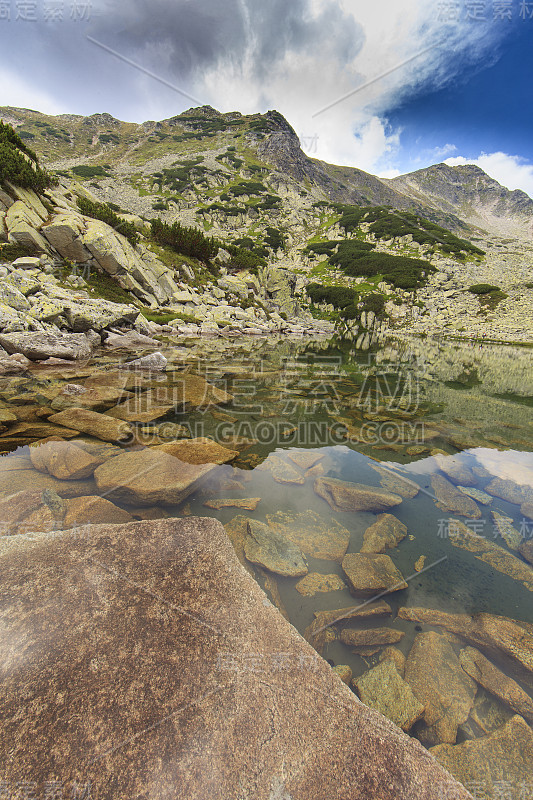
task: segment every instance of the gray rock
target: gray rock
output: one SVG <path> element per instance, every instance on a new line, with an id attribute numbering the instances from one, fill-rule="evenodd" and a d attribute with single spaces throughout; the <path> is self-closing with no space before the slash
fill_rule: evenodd
<path id="1" fill-rule="evenodd" d="M 56 334 L 44 331 L 36 333 L 18 333 L 0 334 L 0 343 L 8 353 L 21 353 L 31 360 L 44 360 L 50 357 L 71 360 L 89 358 L 93 349 L 85 334 Z"/>
<path id="2" fill-rule="evenodd" d="M 140 370 L 159 371 L 165 371 L 168 363 L 167 359 L 159 352 L 157 352 L 120 365 L 124 369 Z"/>

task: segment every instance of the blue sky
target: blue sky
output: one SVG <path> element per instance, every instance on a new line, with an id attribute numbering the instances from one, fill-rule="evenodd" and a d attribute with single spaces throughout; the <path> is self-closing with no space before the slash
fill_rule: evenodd
<path id="1" fill-rule="evenodd" d="M 398 167 L 403 170 L 425 165 L 428 157 L 442 150 L 443 157 L 461 155 L 469 159 L 476 159 L 481 153 L 490 154 L 500 152 L 520 157 L 533 165 L 533 89 L 531 83 L 533 72 L 533 20 L 517 19 L 498 44 L 498 57 L 494 64 L 481 62 L 476 67 L 466 66 L 447 88 L 436 91 L 424 91 L 390 111 L 388 118 L 393 127 L 402 129 L 401 150 Z"/>
<path id="2" fill-rule="evenodd" d="M 90 114 L 105 111 L 130 122 L 167 118 L 196 104 L 186 94 L 223 111 L 262 112 L 275 107 L 291 121 L 309 155 L 335 163 L 352 165 L 387 178 L 447 159 L 449 163 L 476 163 L 509 188 L 521 188 L 533 195 L 532 91 L 529 85 L 533 71 L 533 0 L 372 0 L 106 0 L 27 0 L 19 4 L 34 8 L 30 19 L 17 19 L 19 0 L 4 0 L 1 8 L 11 7 L 11 18 L 0 12 L 0 104 L 32 108 L 49 113 Z M 484 20 L 468 19 L 475 7 L 482 10 Z M 527 9 L 528 19 L 520 19 L 520 7 Z"/>

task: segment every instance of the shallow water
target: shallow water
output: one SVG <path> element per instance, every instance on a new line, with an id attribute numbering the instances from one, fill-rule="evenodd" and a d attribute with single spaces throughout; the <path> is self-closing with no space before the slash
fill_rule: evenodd
<path id="1" fill-rule="evenodd" d="M 318 475 L 381 488 L 380 474 L 373 468 L 377 463 L 418 484 L 420 493 L 388 511 L 407 526 L 408 535 L 397 547 L 386 551 L 409 584 L 407 589 L 386 596 L 394 617 L 362 622 L 359 627 L 393 627 L 407 634 L 397 647 L 407 655 L 419 626 L 394 618 L 399 606 L 421 607 L 471 615 L 482 611 L 533 624 L 533 588 L 501 572 L 450 542 L 448 526 L 452 516 L 468 525 L 472 531 L 528 565 L 516 550 L 511 550 L 494 525 L 493 511 L 507 517 L 524 541 L 533 536 L 533 520 L 522 513 L 519 505 L 494 496 L 489 506 L 478 502 L 481 517 L 476 521 L 438 509 L 430 477 L 441 471 L 434 453 L 454 455 L 477 476 L 473 489 L 482 490 L 497 476 L 533 491 L 533 352 L 527 349 L 432 342 L 393 342 L 374 353 L 361 354 L 327 341 L 225 342 L 217 341 L 189 341 L 163 351 L 170 361 L 167 382 L 178 384 L 184 371 L 199 374 L 235 397 L 231 403 L 185 413 L 172 412 L 153 425 L 170 422 L 186 425 L 192 437 L 209 436 L 223 443 L 227 436 L 254 440 L 231 465 L 219 466 L 183 504 L 165 510 L 171 516 L 197 515 L 215 517 L 226 525 L 238 516 L 265 522 L 278 511 L 296 515 L 314 511 L 328 528 L 334 519 L 350 532 L 348 553 L 360 552 L 365 530 L 376 521 L 375 513 L 334 511 L 313 489 Z M 272 594 L 272 579 L 265 588 L 272 600 L 285 609 L 292 624 L 303 634 L 318 611 L 352 607 L 361 603 L 346 588 L 305 597 L 294 588 L 301 578 L 273 576 L 279 595 Z M 349 665 L 356 677 L 379 661 L 379 654 L 359 656 L 337 638 L 326 645 L 322 655 L 335 665 Z M 30 381 L 16 383 L 18 405 L 23 404 L 24 392 L 45 387 L 62 376 L 39 368 Z M 306 553 L 309 572 L 346 577 L 339 561 L 318 559 Z M 254 512 L 231 507 L 213 511 L 205 502 L 228 499 L 261 498 Z M 289 458 L 300 451 L 315 453 L 319 462 L 308 474 Z M 113 366 L 124 357 L 102 353 L 88 370 Z M 0 460 L 0 469 L 5 471 L 11 458 L 28 454 L 28 447 L 18 447 Z M 291 483 L 280 472 L 280 463 L 293 469 Z M 9 393 L 14 384 L 4 378 L 0 390 Z M 256 579 L 265 587 L 265 572 L 254 570 Z M 415 564 L 424 555 L 424 569 L 418 573 Z"/>

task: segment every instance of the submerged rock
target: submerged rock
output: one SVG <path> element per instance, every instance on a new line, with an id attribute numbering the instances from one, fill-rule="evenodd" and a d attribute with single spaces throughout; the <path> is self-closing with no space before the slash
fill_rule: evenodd
<path id="1" fill-rule="evenodd" d="M 336 561 L 341 562 L 348 548 L 350 540 L 350 532 L 335 519 L 328 519 L 312 511 L 297 513 L 280 511 L 272 515 L 267 515 L 267 521 L 270 527 L 297 546 L 307 555 L 319 559 Z"/>
<path id="2" fill-rule="evenodd" d="M 265 524 L 254 520 L 248 520 L 248 533 L 244 541 L 244 553 L 249 561 L 264 567 L 272 572 L 282 575 L 296 577 L 305 575 L 309 572 L 307 565 L 299 548 Z"/>
<path id="3" fill-rule="evenodd" d="M 173 442 L 167 444 L 157 445 L 154 449 L 171 455 L 183 462 L 190 464 L 226 464 L 236 459 L 240 452 L 229 450 L 211 439 L 205 438 L 198 438 L 196 439 L 184 439 Z"/>
<path id="4" fill-rule="evenodd" d="M 460 457 L 454 456 L 448 456 L 436 455 L 435 460 L 440 470 L 452 481 L 456 484 L 461 484 L 468 487 L 474 487 L 478 484 L 478 479 L 469 467 L 462 461 Z"/>
<path id="5" fill-rule="evenodd" d="M 238 499 L 224 498 L 222 499 L 215 499 L 209 500 L 204 503 L 205 506 L 216 510 L 220 510 L 224 508 L 238 508 L 251 511 L 255 511 L 262 498 L 248 498 Z"/>
<path id="6" fill-rule="evenodd" d="M 445 742 L 455 744 L 459 726 L 467 720 L 473 705 L 476 692 L 476 683 L 465 673 L 451 644 L 445 637 L 435 632 L 418 633 L 406 662 L 405 679 L 424 708 L 424 725 L 419 728 L 418 733 L 419 737 L 424 744 L 433 745 Z"/>
<path id="7" fill-rule="evenodd" d="M 99 490 L 107 497 L 132 505 L 146 506 L 159 505 L 173 505 L 181 503 L 197 488 L 199 481 L 215 468 L 212 464 L 196 465 L 185 463 L 170 455 L 155 448 L 149 448 L 144 450 L 126 453 L 111 459 L 97 468 L 94 475 Z"/>
<path id="8" fill-rule="evenodd" d="M 521 533 L 513 527 L 513 519 L 500 514 L 494 511 L 492 511 L 495 526 L 508 547 L 513 550 L 518 550 L 523 540 Z"/>
<path id="9" fill-rule="evenodd" d="M 432 487 L 437 499 L 436 507 L 445 512 L 458 514 L 473 519 L 479 519 L 481 516 L 481 511 L 473 499 L 463 493 L 441 475 L 432 475 L 431 480 Z"/>
<path id="10" fill-rule="evenodd" d="M 41 472 L 45 472 L 61 480 L 74 480 L 86 478 L 92 476 L 95 470 L 105 459 L 96 457 L 88 453 L 83 449 L 70 442 L 60 441 L 51 441 L 30 447 L 30 456 L 33 466 Z"/>
<path id="11" fill-rule="evenodd" d="M 506 617 L 483 613 L 472 616 L 465 614 L 452 614 L 430 609 L 401 607 L 398 612 L 399 618 L 413 622 L 422 623 L 444 628 L 467 642 L 478 646 L 497 657 L 505 656 L 526 676 L 533 677 L 533 628 L 529 628 L 525 623 L 520 623 Z"/>
<path id="12" fill-rule="evenodd" d="M 129 370 L 148 371 L 161 372 L 166 370 L 168 362 L 164 355 L 159 352 L 150 354 L 126 363 L 122 364 L 120 368 Z"/>
<path id="13" fill-rule="evenodd" d="M 424 712 L 424 705 L 416 698 L 407 682 L 403 680 L 392 661 L 386 660 L 364 674 L 353 683 L 355 689 L 362 702 L 382 714 L 407 733 L 422 716 Z"/>
<path id="14" fill-rule="evenodd" d="M 453 546 L 474 554 L 477 559 L 487 564 L 493 569 L 522 583 L 526 589 L 533 592 L 533 569 L 508 551 L 477 534 L 461 522 L 451 519 L 449 526 L 449 540 Z"/>
<path id="15" fill-rule="evenodd" d="M 356 629 L 348 627 L 342 630 L 340 634 L 340 638 L 344 645 L 356 648 L 378 647 L 395 644 L 401 641 L 405 635 L 404 632 L 389 628 L 367 629 Z"/>
<path id="16" fill-rule="evenodd" d="M 407 535 L 407 527 L 391 514 L 380 514 L 377 519 L 376 522 L 365 531 L 363 545 L 361 549 L 361 553 L 383 553 L 387 549 L 395 548 Z"/>
<path id="17" fill-rule="evenodd" d="M 464 671 L 481 686 L 506 704 L 515 712 L 528 719 L 533 721 L 533 699 L 511 678 L 507 676 L 478 651 L 473 648 L 469 647 L 460 652 L 460 662 Z"/>
<path id="18" fill-rule="evenodd" d="M 325 575 L 318 573 L 309 573 L 296 584 L 294 588 L 302 595 L 311 597 L 319 593 L 326 593 L 346 589 L 344 581 L 336 574 Z"/>
<path id="19" fill-rule="evenodd" d="M 371 464 L 372 469 L 376 471 L 380 476 L 380 485 L 385 489 L 406 499 L 412 499 L 417 496 L 420 491 L 420 486 L 402 474 L 385 468 L 377 464 Z"/>
<path id="20" fill-rule="evenodd" d="M 372 511 L 376 512 L 385 511 L 401 503 L 404 499 L 396 494 L 377 488 L 361 484 L 347 482 L 331 478 L 317 478 L 314 485 L 315 492 L 327 502 L 334 511 Z"/>
<path id="21" fill-rule="evenodd" d="M 348 579 L 350 587 L 353 593 L 365 597 L 370 597 L 383 593 L 390 593 L 401 590 L 406 589 L 408 585 L 390 557 L 386 555 L 376 554 L 358 553 L 356 554 L 349 554 L 343 559 L 342 567 Z"/>
<path id="22" fill-rule="evenodd" d="M 432 748 L 430 752 L 443 766 L 466 785 L 476 786 L 476 794 L 491 800 L 497 800 L 501 797 L 500 786 L 504 788 L 507 797 L 513 798 L 523 796 L 524 786 L 528 792 L 529 779 L 525 776 L 530 776 L 533 759 L 533 731 L 520 716 L 515 716 L 501 728 L 489 735 L 454 746 L 444 744 Z"/>

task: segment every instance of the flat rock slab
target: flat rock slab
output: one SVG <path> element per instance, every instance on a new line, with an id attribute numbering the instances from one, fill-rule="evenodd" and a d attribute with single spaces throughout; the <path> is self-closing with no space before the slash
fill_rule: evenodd
<path id="1" fill-rule="evenodd" d="M 252 563 L 257 564 L 274 573 L 286 576 L 297 577 L 308 574 L 308 568 L 301 551 L 298 547 L 265 524 L 254 520 L 249 520 L 247 535 L 244 541 L 244 552 L 248 560 Z"/>
<path id="2" fill-rule="evenodd" d="M 424 725 L 419 731 L 420 738 L 427 745 L 446 743 L 455 744 L 459 726 L 467 720 L 473 705 L 476 692 L 476 683 L 464 671 L 452 646 L 446 637 L 438 633 L 432 631 L 418 634 L 406 662 L 405 679 L 418 699 L 424 706 Z"/>
<path id="3" fill-rule="evenodd" d="M 343 643 L 352 647 L 365 647 L 384 646 L 399 643 L 403 638 L 406 633 L 390 628 L 384 628 L 360 630 L 349 628 L 344 628 L 341 632 L 340 638 Z"/>
<path id="4" fill-rule="evenodd" d="M 154 448 L 150 448 L 140 451 L 128 452 L 109 460 L 95 470 L 94 477 L 99 490 L 105 496 L 130 505 L 148 506 L 157 505 L 173 505 L 181 503 L 196 489 L 201 479 L 215 468 L 211 464 L 197 465 L 185 463 L 171 455 Z"/>
<path id="5" fill-rule="evenodd" d="M 342 681 L 267 601 L 263 592 L 239 564 L 222 526 L 214 520 L 192 518 L 92 527 L 84 537 L 71 533 L 2 540 L 0 558 L 4 598 L 0 621 L 0 647 L 2 651 L 0 769 L 7 788 L 35 782 L 40 790 L 54 775 L 71 794 L 72 784 L 92 784 L 92 797 L 113 800 L 134 797 L 225 800 L 252 799 L 335 800 L 471 800 L 470 795 L 416 742 L 379 714 L 360 703 Z"/>
<path id="6" fill-rule="evenodd" d="M 451 519 L 449 525 L 449 540 L 453 546 L 474 554 L 477 559 L 487 564 L 493 569 L 522 583 L 526 589 L 533 592 L 533 570 L 531 566 L 507 551 L 507 550 L 480 536 L 458 520 Z"/>
<path id="7" fill-rule="evenodd" d="M 381 489 L 361 484 L 345 482 L 337 479 L 320 477 L 316 479 L 314 486 L 315 492 L 321 497 L 326 500 L 334 511 L 362 511 L 383 512 L 402 503 L 403 499 L 400 495 Z"/>
<path id="8" fill-rule="evenodd" d="M 490 735 L 454 746 L 444 744 L 431 749 L 431 753 L 438 759 L 440 763 L 466 785 L 476 786 L 476 796 L 494 800 L 502 799 L 501 786 L 507 798 L 516 798 L 527 797 L 531 783 L 531 766 L 533 762 L 533 731 L 521 717 L 515 716 L 510 721 Z"/>
<path id="9" fill-rule="evenodd" d="M 314 596 L 319 593 L 328 593 L 333 591 L 344 590 L 346 586 L 343 580 L 337 574 L 331 574 L 325 575 L 318 573 L 309 573 L 296 584 L 295 589 L 304 596 Z"/>
<path id="10" fill-rule="evenodd" d="M 230 403 L 234 397 L 225 391 L 214 386 L 200 376 L 183 373 L 179 375 L 175 383 L 156 387 L 151 392 L 155 404 L 164 404 L 171 403 L 174 407 L 189 410 L 193 408 L 205 408 L 213 405 Z"/>
<path id="11" fill-rule="evenodd" d="M 476 649 L 470 647 L 460 652 L 460 662 L 464 671 L 481 686 L 507 705 L 515 712 L 521 716 L 533 721 L 533 700 L 513 679 L 508 677 Z"/>
<path id="12" fill-rule="evenodd" d="M 408 585 L 390 557 L 382 554 L 355 553 L 346 555 L 342 562 L 342 567 L 348 579 L 350 588 L 354 594 L 366 597 L 371 597 L 386 592 L 393 592 L 406 589 Z"/>
<path id="13" fill-rule="evenodd" d="M 233 499 L 225 498 L 223 499 L 217 499 L 209 500 L 204 503 L 205 506 L 216 510 L 220 510 L 226 508 L 239 508 L 244 510 L 255 511 L 262 498 L 253 498 Z"/>
<path id="14" fill-rule="evenodd" d="M 109 416 L 85 409 L 77 407 L 67 409 L 51 416 L 49 420 L 52 424 L 61 425 L 85 433 L 108 442 L 121 442 L 129 440 L 132 435 L 132 426 L 128 423 L 120 420 L 116 420 Z"/>
<path id="15" fill-rule="evenodd" d="M 226 448 L 214 441 L 206 438 L 198 438 L 196 439 L 185 439 L 156 446 L 154 449 L 164 452 L 188 464 L 215 464 L 219 465 L 228 463 L 236 459 L 240 452 Z"/>
<path id="16" fill-rule="evenodd" d="M 77 387 L 80 391 L 72 391 L 71 385 L 67 385 L 56 395 L 51 404 L 51 408 L 55 411 L 60 411 L 74 407 L 83 408 L 98 412 L 103 411 L 110 408 L 118 403 L 132 397 L 131 393 L 124 390 L 111 387 L 104 387 L 86 388 L 81 386 Z"/>
<path id="17" fill-rule="evenodd" d="M 475 501 L 470 497 L 462 492 L 458 489 L 441 475 L 431 475 L 431 485 L 437 499 L 436 506 L 444 512 L 458 514 L 473 519 L 479 519 L 481 516 L 481 512 Z"/>
<path id="18" fill-rule="evenodd" d="M 260 466 L 259 470 L 269 472 L 275 481 L 282 484 L 286 484 L 303 485 L 305 482 L 305 478 L 300 471 L 283 459 L 275 455 L 270 455 Z"/>
<path id="19" fill-rule="evenodd" d="M 377 519 L 376 522 L 365 531 L 361 552 L 366 553 L 384 553 L 386 549 L 391 549 L 396 547 L 407 535 L 407 527 L 391 514 L 380 514 Z"/>
<path id="20" fill-rule="evenodd" d="M 386 660 L 364 674 L 354 682 L 354 687 L 359 697 L 363 703 L 381 713 L 404 731 L 409 731 L 412 727 L 422 716 L 424 712 L 424 706 L 414 695 L 409 685 L 404 681 L 391 660 Z"/>
<path id="21" fill-rule="evenodd" d="M 272 515 L 267 515 L 267 521 L 270 527 L 297 546 L 307 555 L 318 559 L 336 561 L 341 562 L 348 548 L 350 540 L 350 532 L 335 519 L 324 517 L 313 511 L 300 512 L 302 513 L 278 512 Z"/>

